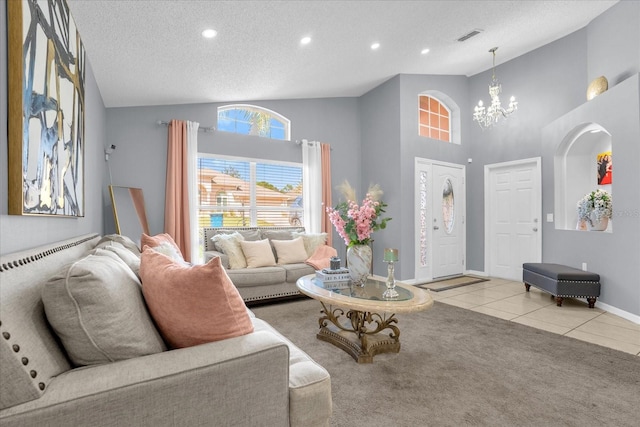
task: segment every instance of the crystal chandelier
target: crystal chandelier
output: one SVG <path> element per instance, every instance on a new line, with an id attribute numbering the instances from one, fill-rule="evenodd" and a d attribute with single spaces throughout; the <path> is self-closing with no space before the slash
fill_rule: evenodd
<path id="1" fill-rule="evenodd" d="M 517 110 L 517 103 L 514 96 L 511 97 L 508 108 L 506 109 L 501 106 L 501 102 L 499 96 L 502 90 L 501 85 L 496 78 L 495 73 L 495 53 L 498 47 L 495 47 L 489 50 L 493 55 L 493 71 L 491 84 L 489 86 L 489 91 L 491 98 L 491 105 L 487 108 L 484 107 L 482 99 L 474 109 L 473 119 L 479 124 L 481 128 L 486 129 L 490 128 L 498 122 L 501 117 L 507 118 L 510 115 Z"/>

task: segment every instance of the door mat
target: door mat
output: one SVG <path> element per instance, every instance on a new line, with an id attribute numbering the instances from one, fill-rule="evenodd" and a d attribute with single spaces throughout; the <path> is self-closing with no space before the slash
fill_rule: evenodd
<path id="1" fill-rule="evenodd" d="M 426 283 L 417 285 L 416 286 L 436 292 L 452 289 L 482 282 L 490 280 L 485 278 L 474 276 L 466 275 L 455 277 Z"/>

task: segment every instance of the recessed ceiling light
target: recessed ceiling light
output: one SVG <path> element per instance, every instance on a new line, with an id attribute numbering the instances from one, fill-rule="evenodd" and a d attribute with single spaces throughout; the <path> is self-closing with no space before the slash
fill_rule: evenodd
<path id="1" fill-rule="evenodd" d="M 217 35 L 217 31 L 213 29 L 206 29 L 202 31 L 201 35 L 205 38 L 209 38 L 209 39 L 213 38 Z"/>
<path id="2" fill-rule="evenodd" d="M 425 54 L 429 53 L 430 49 L 426 48 L 422 50 L 421 53 L 421 54 Z"/>
<path id="3" fill-rule="evenodd" d="M 304 45 L 309 44 L 311 41 L 311 37 L 307 36 L 305 37 L 303 37 L 300 41 L 301 44 Z"/>
<path id="4" fill-rule="evenodd" d="M 371 49 L 374 50 L 378 49 L 380 47 L 380 43 L 376 43 L 378 42 L 374 43 L 371 45 Z"/>

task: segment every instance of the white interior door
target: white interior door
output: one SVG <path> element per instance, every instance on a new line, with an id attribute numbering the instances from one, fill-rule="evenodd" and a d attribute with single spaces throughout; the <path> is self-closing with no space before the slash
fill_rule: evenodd
<path id="1" fill-rule="evenodd" d="M 464 269 L 463 247 L 464 217 L 463 169 L 456 167 L 437 165 L 433 166 L 432 202 L 433 208 L 432 228 L 433 232 L 433 278 L 462 274 Z"/>
<path id="2" fill-rule="evenodd" d="M 540 158 L 485 166 L 485 264 L 486 272 L 489 276 L 518 280 L 522 279 L 522 263 L 527 262 L 541 262 L 541 175 Z"/>
<path id="3" fill-rule="evenodd" d="M 417 283 L 424 282 L 440 277 L 462 274 L 464 270 L 465 222 L 465 211 L 464 166 L 416 158 L 415 165 L 415 279 Z"/>

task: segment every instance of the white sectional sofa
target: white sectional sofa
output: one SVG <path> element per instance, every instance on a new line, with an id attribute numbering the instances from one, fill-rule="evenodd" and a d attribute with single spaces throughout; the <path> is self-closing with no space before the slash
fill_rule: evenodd
<path id="1" fill-rule="evenodd" d="M 50 426 L 173 426 L 218 425 L 321 426 L 328 425 L 331 414 L 331 385 L 329 373 L 265 322 L 251 315 L 254 331 L 238 337 L 106 363 L 75 367 L 48 320 L 42 298 L 42 290 L 48 280 L 65 266 L 85 258 L 101 239 L 99 235 L 87 235 L 0 257 L 0 425 L 5 427 L 41 425 Z M 117 331 L 112 338 L 121 339 Z"/>

